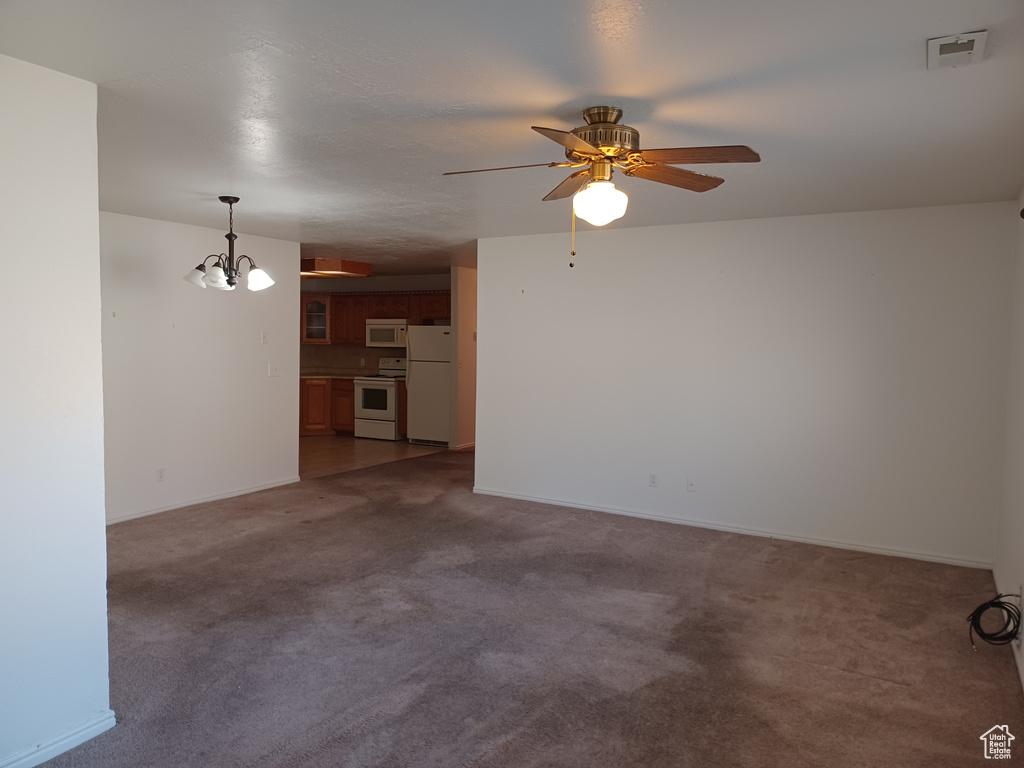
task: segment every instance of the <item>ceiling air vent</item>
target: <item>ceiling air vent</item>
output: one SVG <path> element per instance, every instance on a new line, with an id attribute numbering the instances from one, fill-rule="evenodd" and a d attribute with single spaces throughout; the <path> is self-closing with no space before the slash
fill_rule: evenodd
<path id="1" fill-rule="evenodd" d="M 962 66 L 982 61 L 987 37 L 987 30 L 983 30 L 928 40 L 928 54 L 927 65 L 928 69 Z"/>

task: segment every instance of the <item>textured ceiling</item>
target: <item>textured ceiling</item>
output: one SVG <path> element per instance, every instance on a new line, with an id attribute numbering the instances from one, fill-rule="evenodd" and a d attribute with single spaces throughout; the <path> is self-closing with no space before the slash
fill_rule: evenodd
<path id="1" fill-rule="evenodd" d="M 715 0 L 516 0 L 446 0 L 347 2 L 332 0 L 1 0 L 0 53 L 99 83 L 100 199 L 103 210 L 224 229 L 227 212 L 216 195 L 235 194 L 238 231 L 302 242 L 308 252 L 371 261 L 379 274 L 434 272 L 470 257 L 479 237 L 569 231 L 571 201 L 540 201 L 568 172 L 544 167 L 442 178 L 445 171 L 562 160 L 561 147 L 529 130 L 532 124 L 566 129 L 582 124 L 580 111 L 589 105 L 619 105 L 647 148 L 742 143 L 760 152 L 761 164 L 695 167 L 727 179 L 720 188 L 701 194 L 617 175 L 615 181 L 631 198 L 620 227 L 1015 199 L 1024 185 L 1024 5 L 1018 0 Z M 987 59 L 973 66 L 928 71 L 925 62 L 927 38 L 988 28 Z"/>

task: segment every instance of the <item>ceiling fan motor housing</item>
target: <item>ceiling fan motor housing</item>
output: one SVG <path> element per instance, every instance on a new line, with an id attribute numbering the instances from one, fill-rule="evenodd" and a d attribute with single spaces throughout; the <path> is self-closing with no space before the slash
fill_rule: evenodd
<path id="1" fill-rule="evenodd" d="M 640 150 L 639 130 L 627 125 L 619 125 L 618 121 L 622 115 L 622 110 L 614 107 L 590 107 L 583 112 L 587 125 L 571 129 L 572 134 L 598 148 L 608 157 L 617 157 L 626 153 Z M 578 156 L 573 151 L 567 149 L 566 156 L 571 159 Z"/>

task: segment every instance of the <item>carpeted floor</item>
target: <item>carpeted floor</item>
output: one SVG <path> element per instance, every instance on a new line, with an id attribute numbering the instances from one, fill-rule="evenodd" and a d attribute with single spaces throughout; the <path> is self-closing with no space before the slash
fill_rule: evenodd
<path id="1" fill-rule="evenodd" d="M 965 616 L 994 591 L 987 571 L 854 552 L 471 494 L 473 454 L 441 453 L 119 523 L 108 530 L 112 704 L 119 718 L 116 728 L 46 764 L 53 768 L 414 767 L 529 768 L 919 766 L 934 768 L 985 765 L 980 734 L 1003 723 L 1024 742 L 1024 701 L 1009 647 L 980 646 L 972 652 Z"/>

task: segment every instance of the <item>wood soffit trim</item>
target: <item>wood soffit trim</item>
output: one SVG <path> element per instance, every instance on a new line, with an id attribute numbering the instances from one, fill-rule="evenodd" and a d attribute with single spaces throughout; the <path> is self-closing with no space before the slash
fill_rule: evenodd
<path id="1" fill-rule="evenodd" d="M 300 258 L 300 275 L 304 277 L 318 278 L 365 277 L 372 275 L 372 265 L 368 263 L 342 259 L 326 258 Z"/>

